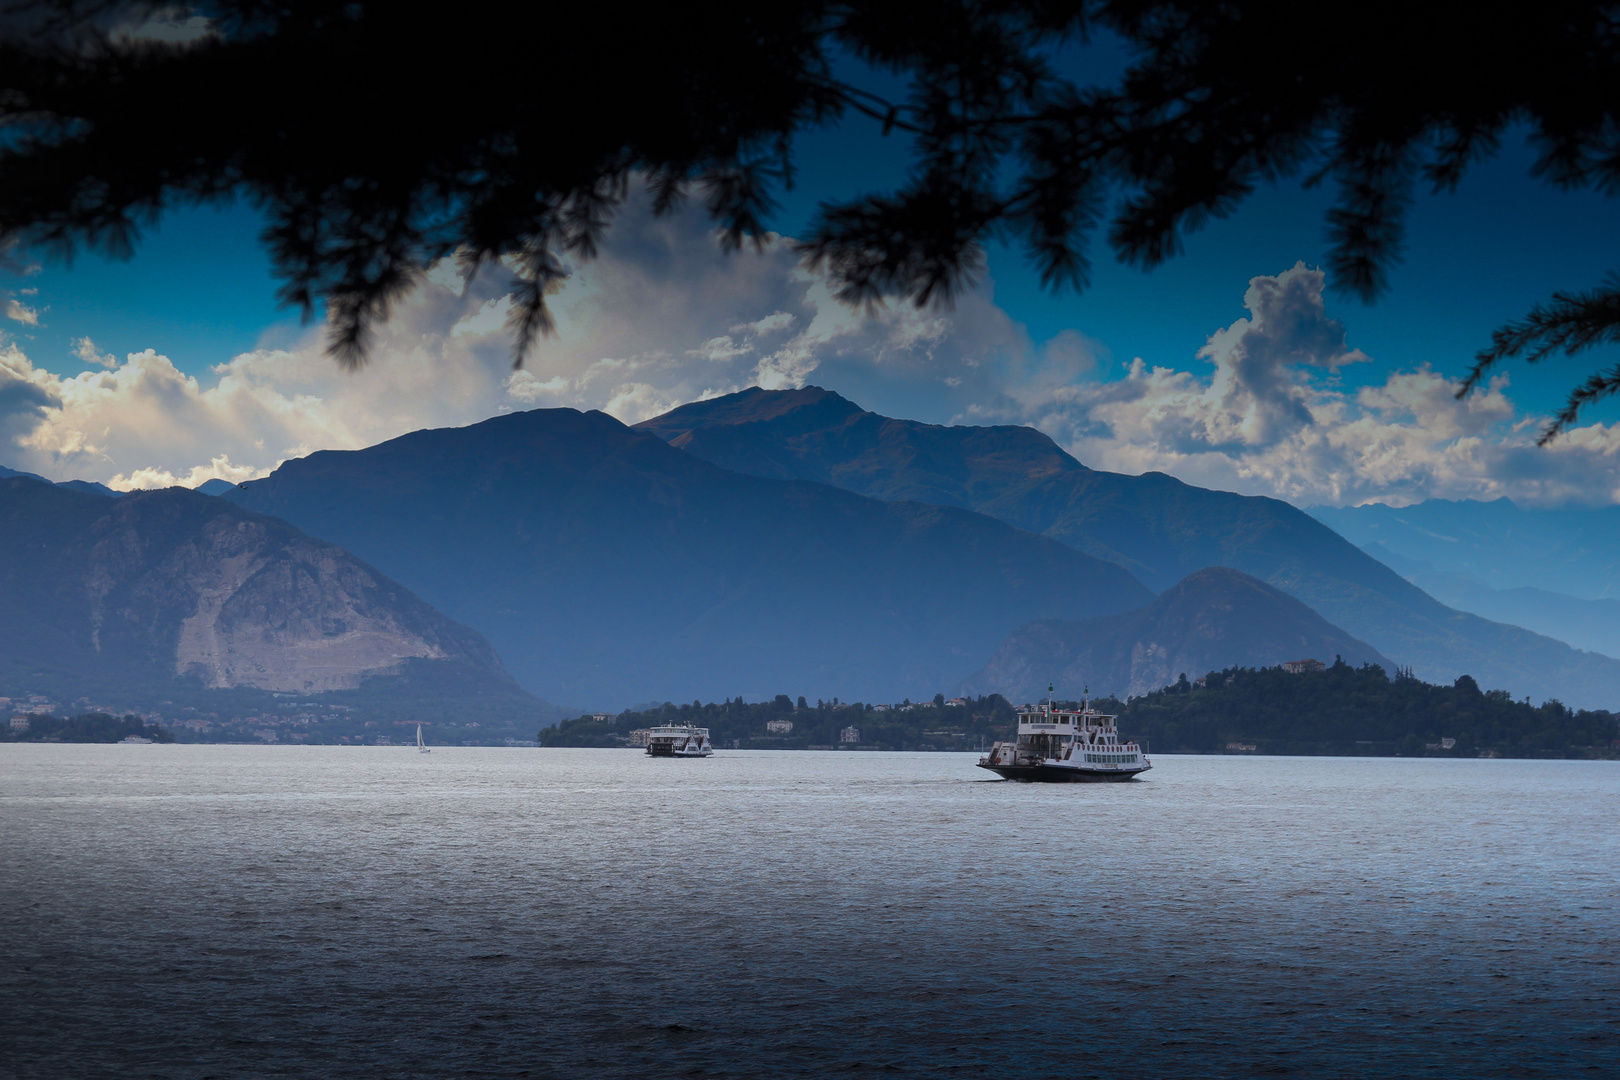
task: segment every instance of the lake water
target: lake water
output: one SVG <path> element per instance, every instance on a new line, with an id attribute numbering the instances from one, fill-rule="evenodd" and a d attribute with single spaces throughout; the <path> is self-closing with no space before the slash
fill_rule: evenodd
<path id="1" fill-rule="evenodd" d="M 930 1077 L 1579 1076 L 1620 1075 L 1620 763 L 1160 756 L 1144 781 L 1121 785 L 1036 786 L 995 781 L 966 755 L 731 751 L 700 761 L 651 760 L 630 751 L 541 749 L 28 745 L 0 745 L 0 1074 L 9 1077 L 790 1077 L 883 1071 Z"/>

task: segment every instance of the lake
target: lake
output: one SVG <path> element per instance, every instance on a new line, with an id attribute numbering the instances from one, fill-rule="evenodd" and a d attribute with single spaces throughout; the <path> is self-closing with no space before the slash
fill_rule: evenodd
<path id="1" fill-rule="evenodd" d="M 1160 756 L 1136 784 L 1037 786 L 998 781 L 962 754 L 724 751 L 707 760 L 650 759 L 629 750 L 530 749 L 7 744 L 0 747 L 0 1069 L 4 1077 L 788 1077 L 889 1072 L 932 1077 L 1615 1076 L 1620 1066 L 1620 763 L 1603 762 Z"/>

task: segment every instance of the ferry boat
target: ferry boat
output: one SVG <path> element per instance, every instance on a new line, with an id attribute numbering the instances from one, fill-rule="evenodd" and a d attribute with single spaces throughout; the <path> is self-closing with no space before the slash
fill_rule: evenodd
<path id="1" fill-rule="evenodd" d="M 1055 708 L 1050 699 L 1044 704 L 1019 710 L 1017 741 L 998 741 L 977 765 L 991 771 L 1007 779 L 1052 782 L 1096 782 L 1129 780 L 1153 767 L 1136 742 L 1120 742 L 1115 716 L 1101 713 L 1090 707 L 1088 694 L 1079 709 Z"/>
<path id="2" fill-rule="evenodd" d="M 706 757 L 713 755 L 713 747 L 710 741 L 708 729 L 684 725 L 667 725 L 650 728 L 647 733 L 646 755 L 651 756 L 678 757 Z"/>

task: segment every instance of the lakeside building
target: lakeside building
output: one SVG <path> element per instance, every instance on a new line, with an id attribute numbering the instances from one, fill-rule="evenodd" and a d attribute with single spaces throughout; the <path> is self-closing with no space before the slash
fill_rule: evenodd
<path id="1" fill-rule="evenodd" d="M 794 726 L 793 721 L 782 719 L 773 719 L 766 723 L 766 731 L 772 734 L 783 735 L 790 734 Z"/>
<path id="2" fill-rule="evenodd" d="M 30 726 L 30 720 L 28 716 L 24 715 L 15 715 L 10 718 L 10 728 L 14 731 L 26 731 Z"/>
<path id="3" fill-rule="evenodd" d="M 860 730 L 852 725 L 841 729 L 839 736 L 839 740 L 841 744 L 855 744 L 860 742 L 861 736 Z"/>
<path id="4" fill-rule="evenodd" d="M 650 735 L 650 729 L 637 729 L 629 732 L 624 736 L 625 744 L 631 746 L 647 747 Z"/>
<path id="5" fill-rule="evenodd" d="M 1293 674 L 1316 673 L 1325 671 L 1325 665 L 1320 661 L 1313 658 L 1304 659 L 1284 662 L 1282 666 L 1286 672 Z"/>
<path id="6" fill-rule="evenodd" d="M 592 721 L 598 723 L 604 723 L 609 722 L 615 718 L 609 714 L 593 714 L 591 717 Z"/>

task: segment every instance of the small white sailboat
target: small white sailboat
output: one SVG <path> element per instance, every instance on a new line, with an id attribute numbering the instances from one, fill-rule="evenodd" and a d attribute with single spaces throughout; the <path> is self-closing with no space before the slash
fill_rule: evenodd
<path id="1" fill-rule="evenodd" d="M 426 747 L 423 739 L 422 728 L 422 724 L 418 722 L 417 729 L 417 748 L 420 753 L 431 753 L 430 749 Z"/>

